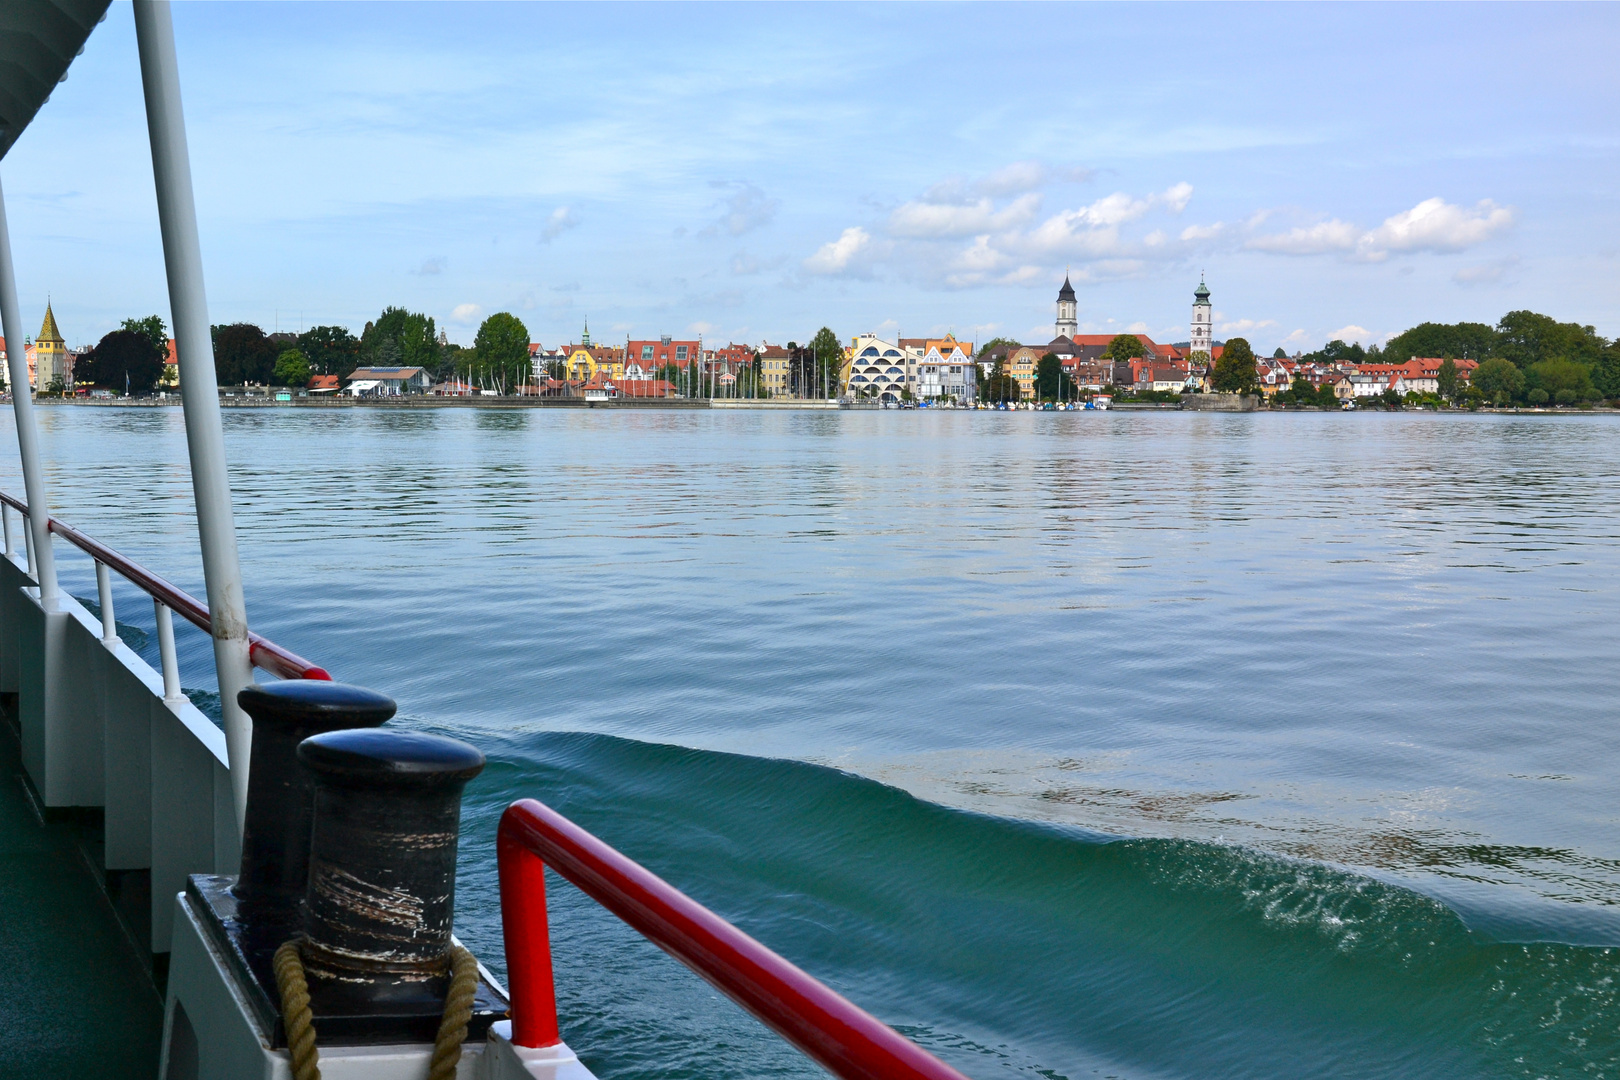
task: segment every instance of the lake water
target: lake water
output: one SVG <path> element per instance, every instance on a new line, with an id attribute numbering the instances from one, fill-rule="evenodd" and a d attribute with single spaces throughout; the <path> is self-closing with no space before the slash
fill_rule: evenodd
<path id="1" fill-rule="evenodd" d="M 1620 723 L 1620 422 L 1610 417 L 1281 414 L 282 409 L 225 413 L 251 625 L 343 678 L 395 695 L 403 724 L 448 732 L 484 747 L 492 763 L 467 796 L 457 931 L 500 971 L 492 827 L 512 797 L 543 799 L 975 1077 L 1583 1077 L 1620 1075 Z M 697 979 L 560 882 L 551 894 L 563 1034 L 604 1078 L 816 1076 L 818 1072 Z M 203 596 L 179 410 L 45 407 L 39 410 L 55 513 Z M 187 687 L 212 686 L 207 639 L 187 629 L 181 645 Z M 64 582 L 76 596 L 95 596 L 89 563 L 60 545 Z M 150 606 L 124 588 L 120 619 L 150 628 Z M 0 482 L 21 492 L 13 451 Z"/>

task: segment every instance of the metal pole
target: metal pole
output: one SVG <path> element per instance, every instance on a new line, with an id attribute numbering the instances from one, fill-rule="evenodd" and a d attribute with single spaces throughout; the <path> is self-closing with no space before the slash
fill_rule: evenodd
<path id="1" fill-rule="evenodd" d="M 0 188 L 0 329 L 4 333 L 21 462 L 29 511 L 25 517 L 35 578 L 40 590 L 41 605 L 47 612 L 58 607 L 58 587 L 49 532 L 49 505 L 42 473 L 31 391 L 23 342 L 25 334 L 20 316 L 3 192 Z"/>
<path id="2" fill-rule="evenodd" d="M 154 597 L 155 622 L 159 640 L 161 663 L 165 702 L 174 703 L 184 699 L 179 673 L 171 610 L 161 601 Z"/>
<path id="3" fill-rule="evenodd" d="M 97 561 L 95 565 L 97 578 L 99 603 L 103 631 L 102 642 L 113 645 L 118 639 L 114 605 L 112 595 L 109 570 L 106 564 Z"/>
<path id="4" fill-rule="evenodd" d="M 191 176 L 170 7 L 167 0 L 135 0 L 134 11 L 171 310 L 180 364 L 180 384 L 219 688 L 238 830 L 245 815 L 252 726 L 236 700 L 239 691 L 253 683 L 243 589 L 235 534 Z"/>

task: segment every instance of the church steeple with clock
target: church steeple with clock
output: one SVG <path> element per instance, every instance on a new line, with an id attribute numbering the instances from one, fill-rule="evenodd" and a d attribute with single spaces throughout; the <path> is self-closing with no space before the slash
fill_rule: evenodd
<path id="1" fill-rule="evenodd" d="M 1190 340 L 1190 351 L 1212 355 L 1213 347 L 1210 292 L 1201 273 L 1200 283 L 1195 292 L 1195 299 L 1193 304 Z"/>
<path id="2" fill-rule="evenodd" d="M 1065 279 L 1057 298 L 1056 336 L 1073 338 L 1078 330 L 1076 296 L 1066 272 Z"/>

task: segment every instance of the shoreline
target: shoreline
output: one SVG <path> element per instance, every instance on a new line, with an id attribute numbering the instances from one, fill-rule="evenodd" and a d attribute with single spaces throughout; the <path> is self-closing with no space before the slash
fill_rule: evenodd
<path id="1" fill-rule="evenodd" d="M 455 408 L 514 410 L 558 408 L 684 410 L 710 409 L 780 411 L 960 412 L 1055 412 L 1060 410 L 1009 410 L 953 408 L 899 410 L 850 407 L 835 401 L 816 400 L 766 401 L 687 399 L 622 399 L 616 400 L 428 397 L 414 395 L 386 398 L 308 399 L 281 402 L 266 398 L 221 398 L 222 409 L 382 409 L 401 410 Z M 1241 410 L 1198 409 L 1172 403 L 1150 402 L 1116 402 L 1108 410 L 1061 410 L 1067 412 L 1230 412 L 1237 415 L 1341 412 L 1313 407 L 1264 407 Z M 35 406 L 109 408 L 181 408 L 181 400 L 148 398 L 79 400 L 35 397 Z M 1590 409 L 1541 407 L 1481 408 L 1472 412 L 1477 415 L 1574 416 L 1620 414 L 1620 409 L 1596 405 Z M 1429 409 L 1419 407 L 1394 410 L 1363 408 L 1350 411 L 1368 414 L 1389 412 L 1470 415 L 1470 409 Z"/>

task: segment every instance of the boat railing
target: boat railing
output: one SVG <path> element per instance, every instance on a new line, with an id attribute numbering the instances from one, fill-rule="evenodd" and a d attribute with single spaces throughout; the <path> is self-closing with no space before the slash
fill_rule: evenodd
<path id="1" fill-rule="evenodd" d="M 47 529 L 91 557 L 95 561 L 103 636 L 109 640 L 116 637 L 116 623 L 109 571 L 114 571 L 151 597 L 155 606 L 165 687 L 179 688 L 172 629 L 172 611 L 200 629 L 211 634 L 211 614 L 206 604 L 138 563 L 79 530 L 55 518 L 48 519 Z M 249 632 L 250 658 L 255 666 L 283 679 L 331 679 L 325 670 L 256 633 Z M 30 514 L 26 503 L 12 494 L 0 491 L 0 514 L 4 520 L 5 555 L 15 555 L 9 509 L 16 509 L 26 523 Z M 23 528 L 26 547 L 31 533 Z"/>
<path id="2" fill-rule="evenodd" d="M 737 1003 L 831 1073 L 845 1080 L 965 1080 L 960 1073 L 576 824 L 534 799 L 515 801 L 503 814 L 497 836 L 500 892 L 512 1014 L 512 1041 L 517 1047 L 551 1047 L 559 1042 L 543 872 L 548 866 Z"/>
<path id="3" fill-rule="evenodd" d="M 99 810 L 103 824 L 101 855 L 108 882 L 142 874 L 146 883 L 120 887 L 122 894 L 150 896 L 145 944 L 152 954 L 166 954 L 171 946 L 175 906 L 167 901 L 185 888 L 189 874 L 235 874 L 242 846 L 226 734 L 184 692 L 175 643 L 174 613 L 212 636 L 209 606 L 132 559 L 62 521 L 49 519 L 44 536 L 61 539 L 94 561 L 99 595 L 99 614 L 64 592 L 47 601 L 39 589 L 39 555 L 26 501 L 0 491 L 4 549 L 0 557 L 0 693 L 13 694 L 24 769 L 34 798 L 43 812 Z M 153 603 L 159 658 L 156 668 L 122 640 L 114 608 L 113 573 L 148 595 Z M 257 634 L 249 634 L 250 656 L 255 666 L 282 679 L 330 679 L 325 670 Z"/>

